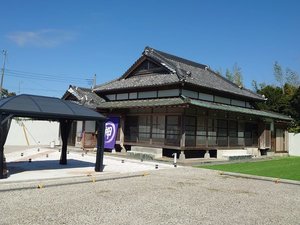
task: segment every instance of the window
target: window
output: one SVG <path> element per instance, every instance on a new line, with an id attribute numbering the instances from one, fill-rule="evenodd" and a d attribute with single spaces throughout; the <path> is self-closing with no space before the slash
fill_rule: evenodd
<path id="1" fill-rule="evenodd" d="M 248 102 L 246 102 L 246 107 L 249 108 L 253 108 L 251 104 Z"/>
<path id="2" fill-rule="evenodd" d="M 129 99 L 137 99 L 137 92 L 131 92 L 133 93 L 129 93 Z"/>
<path id="3" fill-rule="evenodd" d="M 189 90 L 187 90 L 183 89 L 182 91 L 182 95 L 192 98 L 193 98 L 197 99 L 198 97 L 198 92 L 193 91 Z"/>
<path id="4" fill-rule="evenodd" d="M 228 123 L 229 131 L 228 129 L 229 133 L 229 146 L 238 146 L 238 126 L 237 121 L 231 120 L 229 120 Z"/>
<path id="5" fill-rule="evenodd" d="M 110 100 L 116 100 L 116 94 L 109 94 L 111 95 L 106 95 L 106 97 Z"/>
<path id="6" fill-rule="evenodd" d="M 246 105 L 245 101 L 243 101 L 232 99 L 231 101 L 231 105 L 243 107 L 245 107 L 245 103 Z"/>
<path id="7" fill-rule="evenodd" d="M 213 101 L 213 95 L 203 93 L 199 93 L 199 94 L 198 98 L 202 100 L 209 101 Z"/>
<path id="8" fill-rule="evenodd" d="M 166 138 L 165 143 L 168 145 L 172 145 L 179 146 L 180 142 L 180 138 L 181 134 L 180 130 L 181 127 L 180 116 L 166 116 Z"/>
<path id="9" fill-rule="evenodd" d="M 239 121 L 238 124 L 238 146 L 245 146 L 245 122 L 243 121 Z"/>
<path id="10" fill-rule="evenodd" d="M 216 135 L 217 137 L 217 121 L 218 120 L 209 118 L 208 121 L 208 146 L 216 146 L 217 144 Z"/>
<path id="11" fill-rule="evenodd" d="M 201 116 L 203 117 L 198 117 L 197 120 L 197 124 L 196 141 L 196 145 L 199 146 L 205 146 L 206 144 L 206 138 L 207 132 L 206 121 L 207 123 L 206 117 Z"/>
<path id="12" fill-rule="evenodd" d="M 130 142 L 137 142 L 138 132 L 138 116 L 127 116 L 125 119 L 125 141 Z"/>
<path id="13" fill-rule="evenodd" d="M 145 92 L 140 92 L 138 93 L 138 97 L 139 99 L 148 98 L 156 98 L 157 96 L 157 92 L 155 91 L 149 91 Z"/>
<path id="14" fill-rule="evenodd" d="M 230 100 L 231 99 L 222 97 L 218 96 L 215 96 L 215 102 L 227 104 L 230 104 Z"/>
<path id="15" fill-rule="evenodd" d="M 171 89 L 169 90 L 159 90 L 158 93 L 158 97 L 168 97 L 179 96 L 179 89 Z"/>
<path id="16" fill-rule="evenodd" d="M 122 94 L 117 94 L 117 100 L 124 100 L 128 99 L 128 93 L 120 93 Z"/>
<path id="17" fill-rule="evenodd" d="M 150 140 L 151 122 L 151 116 L 139 116 L 138 133 L 139 142 L 149 142 Z"/>
<path id="18" fill-rule="evenodd" d="M 162 143 L 163 145 L 165 138 L 165 117 L 163 116 L 153 116 L 152 123 L 152 143 Z"/>
<path id="19" fill-rule="evenodd" d="M 258 143 L 258 128 L 257 124 L 253 123 L 245 123 L 245 134 L 244 132 L 245 140 L 245 146 L 256 146 Z"/>
<path id="20" fill-rule="evenodd" d="M 189 117 L 185 117 L 185 146 L 195 146 L 196 140 L 196 125 L 197 127 L 196 121 L 196 117 L 188 116 Z"/>
<path id="21" fill-rule="evenodd" d="M 228 146 L 227 135 L 227 120 L 223 120 L 219 119 L 217 121 L 217 145 L 220 146 Z"/>

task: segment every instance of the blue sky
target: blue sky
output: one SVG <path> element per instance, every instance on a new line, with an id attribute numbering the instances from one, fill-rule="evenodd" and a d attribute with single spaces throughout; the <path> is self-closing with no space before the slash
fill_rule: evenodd
<path id="1" fill-rule="evenodd" d="M 147 46 L 207 65 L 214 69 L 221 69 L 231 68 L 236 62 L 242 69 L 245 87 L 251 88 L 251 81 L 275 83 L 273 73 L 273 65 L 276 60 L 284 67 L 300 72 L 300 0 L 255 0 L 247 1 L 231 0 L 191 1 L 161 0 L 137 1 L 133 0 L 87 1 L 56 0 L 48 1 L 32 0 L 22 1 L 11 0 L 1 2 L 0 27 L 0 49 L 7 49 L 7 71 L 4 78 L 4 87 L 19 94 L 25 93 L 61 97 L 70 84 L 86 87 L 92 86 L 90 81 L 97 73 L 97 85 L 121 76 L 140 56 L 145 46 Z M 3 55 L 0 56 L 2 68 Z"/>

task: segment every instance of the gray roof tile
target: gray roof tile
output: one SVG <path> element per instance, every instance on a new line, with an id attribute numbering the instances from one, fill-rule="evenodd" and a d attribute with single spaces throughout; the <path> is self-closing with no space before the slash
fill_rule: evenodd
<path id="1" fill-rule="evenodd" d="M 130 77 L 126 79 L 122 79 L 113 81 L 105 84 L 95 89 L 95 91 L 103 91 L 121 89 L 127 89 L 134 88 L 147 87 L 160 86 L 172 84 L 180 82 L 176 74 L 149 74 L 147 75 L 142 75 Z"/>
<path id="2" fill-rule="evenodd" d="M 154 49 L 149 47 L 146 47 L 142 55 L 122 77 L 110 82 L 96 87 L 95 91 L 99 92 L 103 91 L 127 89 L 132 88 L 137 88 L 167 85 L 175 83 L 182 82 L 208 89 L 229 93 L 235 95 L 262 101 L 265 98 L 245 88 L 241 88 L 236 85 L 225 78 L 219 75 L 210 69 L 205 65 L 188 60 L 166 53 Z M 148 57 L 164 66 L 168 70 L 170 71 L 170 74 L 150 74 L 131 77 L 126 76 L 136 64 L 147 57 Z"/>
<path id="3" fill-rule="evenodd" d="M 188 104 L 209 109 L 220 110 L 230 112 L 234 112 L 249 115 L 262 117 L 271 118 L 287 121 L 293 120 L 288 116 L 277 113 L 272 112 L 240 107 L 218 103 L 204 101 L 187 98 L 182 98 L 179 97 L 175 98 L 151 99 L 135 100 L 113 101 L 99 104 L 97 108 L 102 109 L 130 108 L 151 107 L 175 106 Z"/>
<path id="4" fill-rule="evenodd" d="M 150 107 L 169 106 L 180 105 L 185 104 L 185 100 L 179 97 L 177 98 L 173 98 L 153 99 L 145 99 L 135 100 L 115 101 L 107 102 L 99 104 L 97 108 L 102 109 L 121 108 L 129 108 L 146 107 Z"/>
<path id="5" fill-rule="evenodd" d="M 71 85 L 67 91 L 67 92 L 73 95 L 77 100 L 76 102 L 81 105 L 83 105 L 89 108 L 93 108 L 93 109 L 97 108 L 97 106 L 105 101 L 104 99 L 100 97 L 90 89 L 81 87 L 72 86 Z M 65 94 L 63 98 L 65 98 L 66 94 Z"/>

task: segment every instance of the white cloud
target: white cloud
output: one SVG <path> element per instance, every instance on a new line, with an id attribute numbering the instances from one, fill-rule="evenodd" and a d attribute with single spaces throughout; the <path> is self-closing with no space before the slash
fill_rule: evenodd
<path id="1" fill-rule="evenodd" d="M 30 46 L 41 47 L 45 47 L 49 48 L 58 46 L 75 38 L 75 34 L 73 32 L 61 30 L 53 29 L 41 29 L 43 30 L 31 31 L 22 31 L 10 33 L 7 37 L 10 40 L 20 46 Z"/>

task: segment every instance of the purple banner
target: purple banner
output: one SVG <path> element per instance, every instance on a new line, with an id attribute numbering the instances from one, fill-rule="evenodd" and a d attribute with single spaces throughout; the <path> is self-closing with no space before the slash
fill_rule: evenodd
<path id="1" fill-rule="evenodd" d="M 111 149 L 113 149 L 115 145 L 116 141 L 116 137 L 118 132 L 119 118 L 120 117 L 109 117 L 105 125 L 105 137 L 104 148 Z"/>

